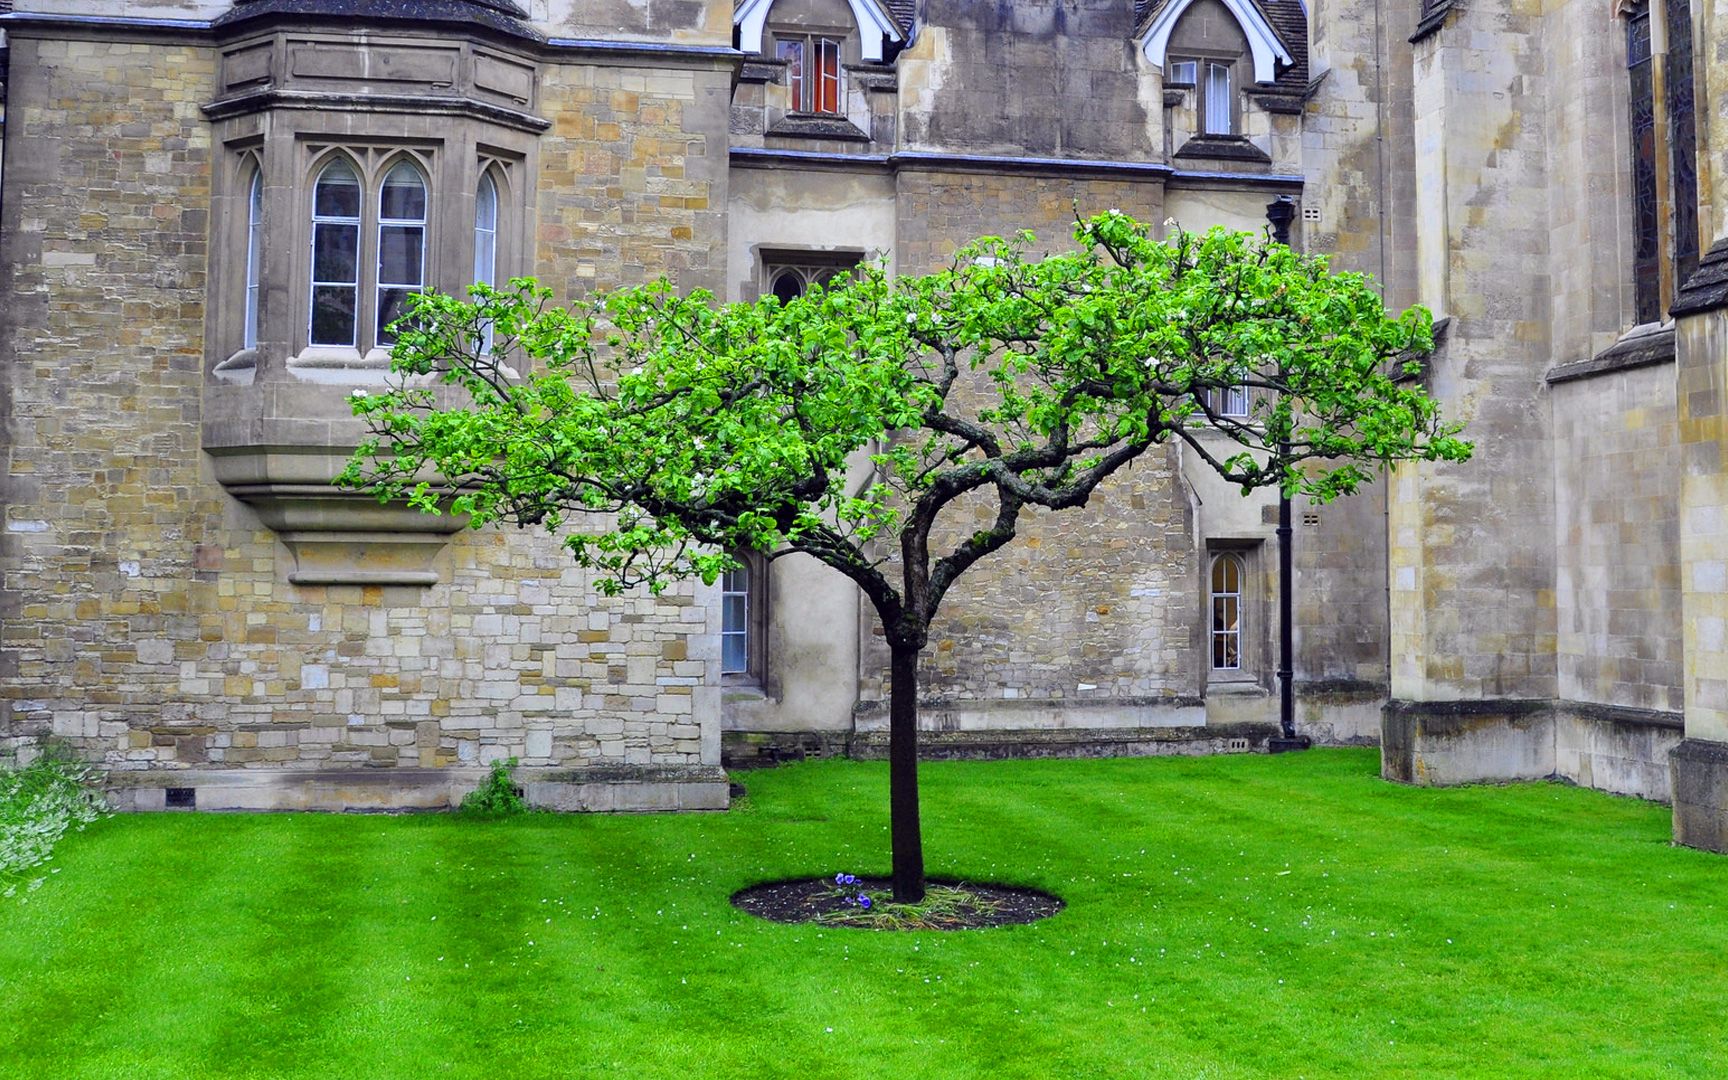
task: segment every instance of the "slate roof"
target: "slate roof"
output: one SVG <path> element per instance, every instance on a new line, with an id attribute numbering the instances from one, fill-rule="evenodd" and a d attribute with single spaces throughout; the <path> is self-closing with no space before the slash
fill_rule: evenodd
<path id="1" fill-rule="evenodd" d="M 904 36 L 909 37 L 916 12 L 917 0 L 880 0 L 899 26 Z M 735 9 L 742 4 L 745 0 L 734 0 Z"/>
<path id="2" fill-rule="evenodd" d="M 1295 61 L 1293 65 L 1279 72 L 1273 84 L 1275 92 L 1299 96 L 1305 95 L 1309 79 L 1307 17 L 1300 0 L 1248 0 L 1259 9 Z M 1136 36 L 1143 32 L 1155 16 L 1170 0 L 1135 0 L 1135 18 Z"/>

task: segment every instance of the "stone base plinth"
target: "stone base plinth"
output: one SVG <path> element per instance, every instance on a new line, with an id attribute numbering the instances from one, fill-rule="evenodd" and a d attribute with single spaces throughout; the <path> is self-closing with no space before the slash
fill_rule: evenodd
<path id="1" fill-rule="evenodd" d="M 1540 779 L 1555 775 L 1554 703 L 1542 700 L 1419 702 L 1393 700 L 1383 707 L 1381 729 L 1383 778 L 1410 784 L 1441 786 L 1474 782 Z"/>
<path id="2" fill-rule="evenodd" d="M 1673 796 L 1673 836 L 1677 844 L 1728 854 L 1728 743 L 1688 738 L 1680 742 L 1669 755 L 1669 765 Z"/>
<path id="3" fill-rule="evenodd" d="M 108 792 L 115 807 L 125 811 L 180 809 L 244 811 L 432 811 L 453 809 L 488 776 L 485 768 L 468 767 L 444 769 L 263 770 L 217 769 L 118 771 L 108 774 Z M 719 766 L 604 766 L 585 769 L 519 768 L 513 773 L 531 807 L 567 811 L 721 810 L 729 806 L 728 777 Z"/>
<path id="4" fill-rule="evenodd" d="M 979 731 L 919 731 L 919 757 L 924 760 L 1139 757 L 1146 756 L 1265 752 L 1268 739 L 1278 734 L 1277 725 L 1240 724 L 1080 730 L 1042 729 Z M 848 754 L 857 759 L 886 759 L 888 751 L 888 732 L 859 732 L 849 741 Z"/>

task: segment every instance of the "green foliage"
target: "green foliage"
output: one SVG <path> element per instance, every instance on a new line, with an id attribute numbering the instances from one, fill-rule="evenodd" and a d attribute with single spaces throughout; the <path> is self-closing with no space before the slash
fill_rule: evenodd
<path id="1" fill-rule="evenodd" d="M 36 872 L 52 858 L 54 847 L 68 831 L 82 831 L 87 825 L 112 813 L 98 787 L 99 774 L 63 742 L 45 741 L 28 765 L 0 762 L 0 896 L 11 898 L 22 887 L 31 892 L 43 884 L 47 875 Z"/>
<path id="2" fill-rule="evenodd" d="M 487 777 L 480 786 L 464 797 L 460 807 L 462 813 L 476 816 L 499 817 L 519 815 L 528 812 L 529 806 L 519 791 L 512 774 L 519 759 L 513 757 L 493 762 Z"/>
<path id="3" fill-rule="evenodd" d="M 877 607 L 891 638 L 919 642 L 948 585 L 973 562 L 1011 540 L 1023 506 L 1080 507 L 1097 485 L 1151 447 L 1177 440 L 1245 490 L 1276 486 L 1323 501 L 1356 490 L 1384 462 L 1467 459 L 1470 451 L 1415 377 L 1432 343 L 1429 313 L 1419 308 L 1391 316 L 1364 275 L 1330 272 L 1325 259 L 1224 229 L 1156 240 L 1135 220 L 1113 211 L 1075 224 L 1076 250 L 1032 258 L 1033 236 L 979 239 L 937 274 L 892 278 L 878 265 L 789 301 L 719 304 L 706 291 L 680 296 L 665 280 L 597 295 L 577 309 L 558 308 L 532 279 L 514 279 L 505 291 L 475 285 L 471 302 L 435 294 L 418 297 L 393 353 L 399 388 L 353 401 L 374 432 L 341 479 L 428 510 L 553 530 L 608 593 L 697 575 L 709 583 L 732 563 L 725 551 L 807 552 L 855 579 Z M 937 514 L 957 497 L 985 489 L 997 497 L 997 519 L 933 563 L 926 553 Z M 1254 392 L 1252 416 L 1222 416 L 1209 393 L 1245 384 Z M 889 582 L 878 541 L 895 541 L 904 555 L 901 582 Z"/>

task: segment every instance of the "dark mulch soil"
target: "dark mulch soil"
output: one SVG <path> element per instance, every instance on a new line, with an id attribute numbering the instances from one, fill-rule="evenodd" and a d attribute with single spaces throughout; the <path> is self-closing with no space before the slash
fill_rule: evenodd
<path id="1" fill-rule="evenodd" d="M 944 885 L 961 890 L 965 897 L 922 916 L 919 926 L 873 925 L 861 920 L 858 907 L 847 904 L 831 878 L 766 882 L 740 890 L 730 898 L 734 906 L 748 913 L 781 923 L 809 923 L 840 916 L 846 920 L 830 924 L 868 929 L 911 929 L 962 930 L 1030 923 L 1056 914 L 1065 905 L 1059 898 L 1037 890 L 1019 887 L 932 880 L 930 885 Z M 885 898 L 891 893 L 891 880 L 884 878 L 862 878 L 847 891 L 855 895 L 860 890 Z"/>

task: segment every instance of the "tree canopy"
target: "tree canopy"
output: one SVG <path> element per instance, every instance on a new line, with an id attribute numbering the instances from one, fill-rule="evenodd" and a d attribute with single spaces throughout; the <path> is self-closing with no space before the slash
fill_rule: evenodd
<path id="1" fill-rule="evenodd" d="M 1419 307 L 1391 316 L 1364 275 L 1331 272 L 1324 258 L 1224 229 L 1156 238 L 1141 224 L 1115 210 L 1075 223 L 1074 249 L 1034 258 L 1032 234 L 975 241 L 937 273 L 892 277 L 878 264 L 792 299 L 722 304 L 704 290 L 682 295 L 665 280 L 598 294 L 574 310 L 552 305 L 550 291 L 525 278 L 500 291 L 476 285 L 472 302 L 433 293 L 417 297 L 392 354 L 400 385 L 353 402 L 373 431 L 340 480 L 431 511 L 468 514 L 476 527 L 499 521 L 553 531 L 607 593 L 697 576 L 711 583 L 743 551 L 809 554 L 854 579 L 875 607 L 895 657 L 891 707 L 896 895 L 922 894 L 922 859 L 903 875 L 902 848 L 916 843 L 916 656 L 947 590 L 973 563 L 1011 541 L 1025 508 L 1071 509 L 1146 450 L 1176 439 L 1245 492 L 1273 486 L 1322 501 L 1357 490 L 1382 462 L 1468 458 L 1470 450 L 1415 377 L 1432 343 L 1430 315 Z M 941 510 L 971 492 L 995 499 L 995 521 L 942 549 Z M 1247 389 L 1247 416 L 1222 407 L 1225 392 Z M 911 831 L 907 836 L 901 797 L 911 785 Z"/>

